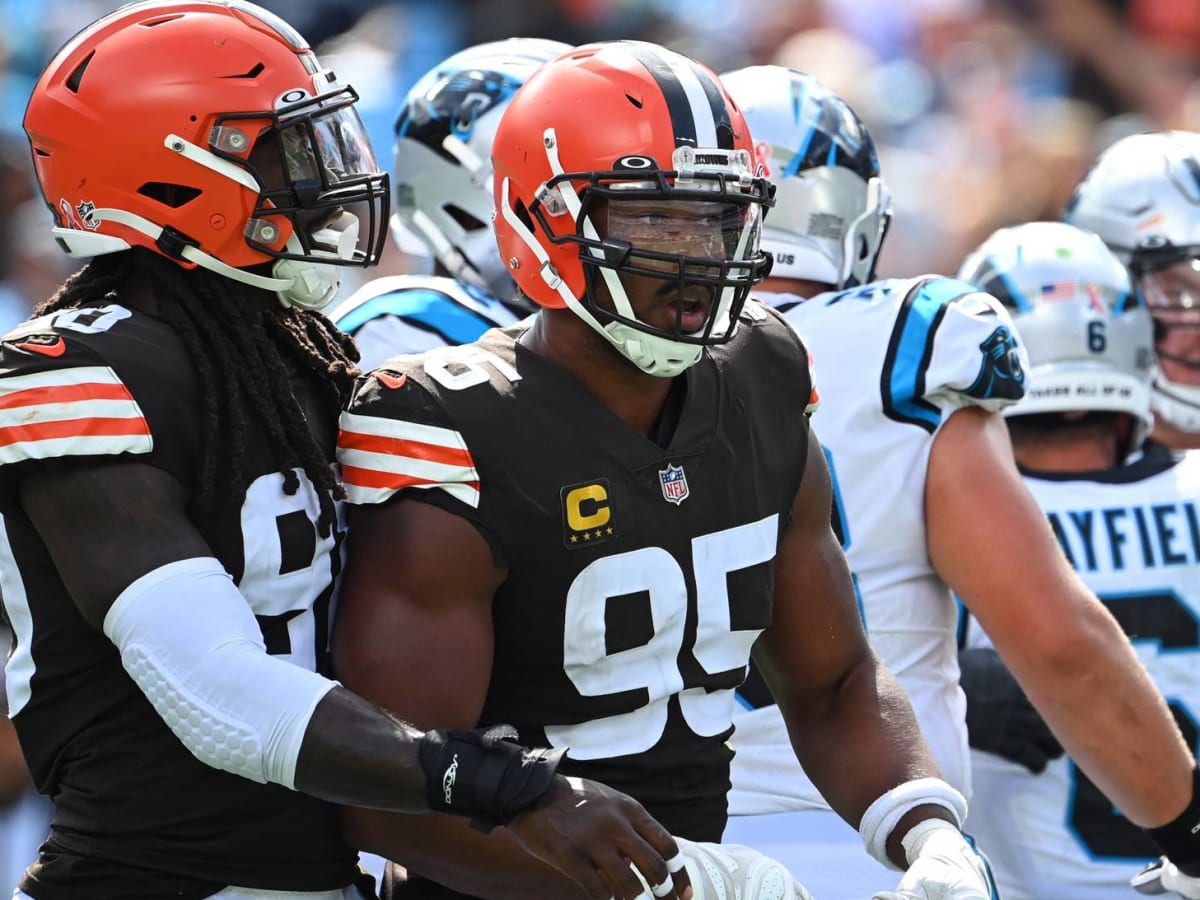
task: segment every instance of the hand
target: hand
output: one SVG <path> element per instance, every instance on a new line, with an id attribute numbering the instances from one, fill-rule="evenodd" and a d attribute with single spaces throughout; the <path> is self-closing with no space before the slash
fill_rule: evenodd
<path id="1" fill-rule="evenodd" d="M 602 784 L 582 779 L 556 776 L 554 786 L 531 808 L 517 814 L 505 825 L 526 851 L 553 866 L 578 883 L 591 900 L 630 899 L 643 896 L 647 885 L 656 886 L 655 897 L 688 900 L 693 896 L 688 874 L 678 862 L 678 871 L 669 872 L 667 860 L 675 860 L 680 850 L 674 838 L 635 800 Z"/>
<path id="2" fill-rule="evenodd" d="M 998 895 L 987 863 L 954 825 L 942 819 L 928 819 L 911 828 L 902 841 L 910 865 L 896 890 L 876 893 L 871 900 L 989 900 Z"/>
<path id="3" fill-rule="evenodd" d="M 694 900 L 814 900 L 801 883 L 796 882 L 783 864 L 748 847 L 732 844 L 699 843 L 676 837 L 694 892 Z"/>
<path id="4" fill-rule="evenodd" d="M 966 719 L 970 746 L 975 749 L 995 754 L 1022 765 L 1035 775 L 1043 772 L 1049 760 L 1059 758 L 1063 753 L 1063 748 L 1039 714 L 1030 703 L 1020 686 L 1004 664 L 997 651 L 990 647 L 969 649 L 959 652 L 960 683 L 967 699 Z"/>
<path id="5" fill-rule="evenodd" d="M 1132 884 L 1140 893 L 1158 895 L 1172 891 L 1189 900 L 1200 900 L 1200 878 L 1188 876 L 1180 872 L 1178 868 L 1165 857 L 1161 857 L 1156 861 L 1151 863 L 1130 879 Z"/>

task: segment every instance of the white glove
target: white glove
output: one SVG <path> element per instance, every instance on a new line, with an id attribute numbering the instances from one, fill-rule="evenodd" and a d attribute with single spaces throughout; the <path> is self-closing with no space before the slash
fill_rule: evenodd
<path id="1" fill-rule="evenodd" d="M 1131 884 L 1142 894 L 1164 894 L 1171 890 L 1189 900 L 1200 900 L 1200 878 L 1187 876 L 1179 871 L 1177 867 L 1164 856 L 1155 861 L 1131 878 Z"/>
<path id="2" fill-rule="evenodd" d="M 676 841 L 693 889 L 693 900 L 813 900 L 812 896 L 800 883 L 796 882 L 783 864 L 748 847 L 734 844 L 699 843 L 676 837 Z M 648 888 L 647 897 L 653 897 L 652 889 Z"/>
<path id="3" fill-rule="evenodd" d="M 990 900 L 997 895 L 987 862 L 968 842 L 956 826 L 942 819 L 928 819 L 911 828 L 901 841 L 910 865 L 895 891 L 877 892 L 871 900 Z"/>

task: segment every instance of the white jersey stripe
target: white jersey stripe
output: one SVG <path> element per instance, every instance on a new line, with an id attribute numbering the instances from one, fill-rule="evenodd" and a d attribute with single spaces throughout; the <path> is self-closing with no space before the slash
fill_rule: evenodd
<path id="1" fill-rule="evenodd" d="M 384 502 L 396 493 L 396 489 L 388 488 L 360 487 L 348 482 L 345 485 L 348 502 L 354 505 L 370 505 Z M 428 489 L 435 488 L 442 490 L 473 508 L 477 508 L 479 504 L 479 491 L 474 485 L 459 483 L 440 483 L 436 484 L 411 485 L 410 488 Z"/>
<path id="2" fill-rule="evenodd" d="M 81 366 L 69 369 L 58 369 L 21 375 L 7 376 L 0 379 L 0 399 L 20 391 L 44 387 L 66 387 L 91 383 L 112 385 L 123 384 L 111 368 L 103 366 Z"/>
<path id="3" fill-rule="evenodd" d="M 4 683 L 9 717 L 13 717 L 21 711 L 31 697 L 31 680 L 36 668 L 31 653 L 33 634 L 32 617 L 25 588 L 18 569 L 7 534 L 5 519 L 0 516 L 0 600 L 16 637 L 16 645 L 6 664 Z"/>
<path id="4" fill-rule="evenodd" d="M 467 451 L 466 443 L 459 432 L 451 429 L 380 417 L 343 412 L 341 416 L 340 426 L 343 431 L 394 439 L 411 441 Z"/>
<path id="5" fill-rule="evenodd" d="M 153 448 L 153 440 L 149 434 L 131 434 L 127 435 L 84 435 L 28 441 L 0 447 L 0 465 L 12 464 L 31 459 L 41 459 L 68 456 L 116 455 L 122 453 L 150 453 Z"/>

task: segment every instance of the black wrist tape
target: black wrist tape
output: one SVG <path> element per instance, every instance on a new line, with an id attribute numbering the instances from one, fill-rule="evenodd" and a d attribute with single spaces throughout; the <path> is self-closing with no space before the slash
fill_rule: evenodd
<path id="1" fill-rule="evenodd" d="M 1200 767 L 1193 770 L 1193 783 L 1191 800 L 1188 806 L 1177 818 L 1162 826 L 1145 830 L 1167 858 L 1178 867 L 1181 872 L 1190 877 L 1200 877 Z"/>
<path id="2" fill-rule="evenodd" d="M 427 780 L 426 797 L 430 808 L 435 811 L 472 817 L 474 825 L 484 831 L 506 823 L 519 813 L 533 806 L 551 787 L 564 750 L 528 749 L 516 743 L 517 732 L 509 726 L 497 726 L 487 729 L 463 730 L 431 730 L 421 739 L 419 759 Z"/>

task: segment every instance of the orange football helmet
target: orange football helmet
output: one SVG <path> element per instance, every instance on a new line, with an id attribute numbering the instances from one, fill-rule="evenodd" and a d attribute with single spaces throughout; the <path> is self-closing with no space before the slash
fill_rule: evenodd
<path id="1" fill-rule="evenodd" d="M 34 88 L 24 119 L 40 190 L 56 218 L 55 237 L 70 256 L 89 257 L 139 245 L 188 267 L 198 265 L 239 281 L 277 292 L 283 302 L 314 309 L 331 300 L 337 286 L 336 266 L 368 266 L 377 263 L 387 233 L 388 175 L 380 170 L 356 110 L 357 94 L 322 67 L 302 37 L 276 15 L 243 0 L 150 1 L 126 5 L 81 31 L 56 54 Z"/>
<path id="2" fill-rule="evenodd" d="M 763 210 L 772 204 L 772 187 L 754 164 L 752 140 L 742 115 L 713 72 L 690 58 L 654 44 L 632 41 L 587 44 L 546 63 L 516 92 L 498 127 L 493 147 L 497 242 L 504 262 L 523 293 L 543 307 L 571 309 L 646 373 L 675 376 L 699 359 L 704 346 L 728 341 L 751 288 L 768 273 L 771 259 L 758 248 Z M 684 328 L 685 320 L 697 321 L 698 314 L 679 301 L 673 329 L 656 328 L 638 318 L 621 283 L 621 274 L 668 280 L 694 297 L 701 288 L 709 293 L 700 328 Z M 689 210 L 685 218 L 699 229 L 690 240 L 670 241 L 661 229 L 671 220 L 671 209 Z M 596 288 L 601 280 L 612 303 L 597 303 Z"/>

